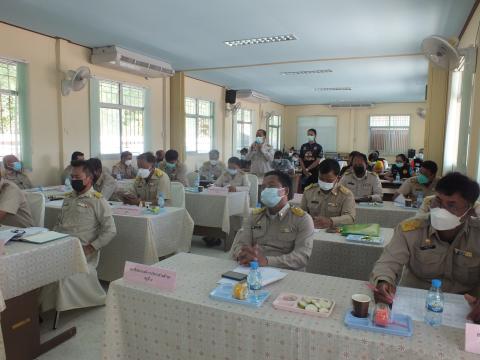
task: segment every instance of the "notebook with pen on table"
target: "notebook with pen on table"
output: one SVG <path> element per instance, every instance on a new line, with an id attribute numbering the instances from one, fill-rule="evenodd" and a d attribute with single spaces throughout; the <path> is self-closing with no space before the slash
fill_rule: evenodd
<path id="1" fill-rule="evenodd" d="M 6 230 L 0 232 L 0 241 L 3 241 L 5 245 L 8 241 L 19 241 L 37 244 L 42 244 L 59 239 L 69 236 L 68 234 L 59 233 L 54 231 L 49 231 L 48 229 L 40 227 L 32 227 L 30 228 L 13 228 Z"/>

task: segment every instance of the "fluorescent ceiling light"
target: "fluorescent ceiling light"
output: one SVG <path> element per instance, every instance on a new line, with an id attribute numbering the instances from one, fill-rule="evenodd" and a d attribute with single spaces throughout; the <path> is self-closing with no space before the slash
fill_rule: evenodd
<path id="1" fill-rule="evenodd" d="M 306 75 L 317 74 L 330 73 L 334 72 L 330 69 L 316 69 L 318 70 L 313 70 L 295 71 L 282 72 L 279 74 L 284 75 Z"/>
<path id="2" fill-rule="evenodd" d="M 263 37 L 247 39 L 235 40 L 226 41 L 224 42 L 227 46 L 232 47 L 237 46 L 254 45 L 270 43 L 276 42 L 280 42 L 293 40 L 297 40 L 296 36 L 292 34 L 285 35 L 279 35 Z"/>
<path id="3" fill-rule="evenodd" d="M 323 87 L 319 88 L 314 88 L 314 91 L 324 92 L 329 91 L 350 91 L 353 89 L 350 87 Z"/>

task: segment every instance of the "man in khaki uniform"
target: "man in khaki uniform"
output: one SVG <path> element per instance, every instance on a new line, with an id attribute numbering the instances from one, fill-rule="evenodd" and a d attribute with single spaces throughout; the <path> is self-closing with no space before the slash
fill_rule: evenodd
<path id="1" fill-rule="evenodd" d="M 33 186 L 29 178 L 23 172 L 23 165 L 15 155 L 8 155 L 3 157 L 3 162 L 5 170 L 4 178 L 14 183 L 21 189 L 29 189 L 33 187 Z"/>
<path id="2" fill-rule="evenodd" d="M 312 184 L 305 188 L 301 204 L 301 208 L 309 213 L 312 217 L 316 228 L 328 228 L 343 224 L 353 224 L 355 221 L 356 208 L 355 210 L 355 200 L 352 192 L 342 185 L 338 185 L 338 176 L 340 171 L 340 167 L 337 161 L 333 159 L 326 159 L 319 164 L 319 176 L 318 183 Z"/>
<path id="3" fill-rule="evenodd" d="M 157 199 L 159 194 L 162 193 L 167 205 L 170 205 L 171 201 L 170 179 L 162 170 L 154 168 L 155 157 L 152 153 L 148 152 L 137 156 L 137 162 L 138 168 L 137 177 L 134 183 L 134 194 L 124 194 L 123 197 L 126 203 L 134 205 L 138 205 L 141 201 L 152 202 L 153 204 L 157 204 Z"/>
<path id="4" fill-rule="evenodd" d="M 203 180 L 214 181 L 220 177 L 225 171 L 225 165 L 219 159 L 219 150 L 211 150 L 209 153 L 209 161 L 203 163 L 199 170 L 200 178 Z"/>
<path id="5" fill-rule="evenodd" d="M 340 180 L 340 184 L 348 188 L 354 195 L 355 201 L 360 202 L 372 201 L 375 202 L 382 202 L 383 198 L 382 186 L 377 175 L 367 171 L 367 158 L 365 154 L 359 153 L 355 153 L 352 159 L 352 169 L 347 171 Z"/>
<path id="6" fill-rule="evenodd" d="M 178 151 L 170 149 L 165 154 L 165 161 L 160 163 L 159 169 L 166 173 L 170 179 L 170 181 L 174 181 L 182 183 L 184 186 L 188 186 L 188 182 L 186 177 L 187 169 L 185 165 L 179 161 L 178 156 L 179 158 Z"/>
<path id="7" fill-rule="evenodd" d="M 61 184 L 65 184 L 65 180 L 70 177 L 72 169 L 72 167 L 70 163 L 63 171 L 61 179 Z M 71 157 L 71 161 L 82 160 L 84 160 L 84 153 L 83 153 L 79 151 L 76 151 L 72 153 Z"/>
<path id="8" fill-rule="evenodd" d="M 134 179 L 136 176 L 136 169 L 132 165 L 132 157 L 133 159 L 132 153 L 128 151 L 121 152 L 121 161 L 112 167 L 112 177 L 119 180 L 124 179 Z"/>
<path id="9" fill-rule="evenodd" d="M 100 193 L 94 191 L 92 187 L 93 183 L 93 174 L 88 163 L 88 161 L 72 161 L 72 187 L 74 191 L 65 198 L 59 218 L 54 230 L 77 237 L 80 241 L 88 263 L 89 272 L 76 274 L 61 280 L 57 283 L 44 287 L 40 296 L 42 312 L 54 308 L 58 311 L 63 311 L 78 308 L 103 305 L 105 301 L 106 295 L 98 280 L 96 270 L 98 263 L 101 248 L 107 245 L 116 235 L 116 229 L 110 206 Z"/>
<path id="10" fill-rule="evenodd" d="M 0 182 L 0 224 L 23 228 L 35 226 L 31 213 L 31 211 L 24 192 L 20 190 L 16 184 L 1 177 Z"/>
<path id="11" fill-rule="evenodd" d="M 230 192 L 245 191 L 249 191 L 250 187 L 250 183 L 247 174 L 240 170 L 241 162 L 239 158 L 235 157 L 231 157 L 228 161 L 228 167 L 224 173 L 218 178 L 214 185 L 220 187 L 228 187 Z"/>
<path id="12" fill-rule="evenodd" d="M 109 200 L 115 192 L 116 188 L 116 182 L 114 178 L 103 168 L 100 160 L 96 158 L 92 158 L 87 161 L 90 167 L 93 172 L 95 182 L 93 186 L 94 190 L 95 190 L 101 193 L 105 200 Z"/>
<path id="13" fill-rule="evenodd" d="M 438 181 L 436 177 L 438 167 L 435 162 L 431 161 L 426 161 L 421 164 L 420 170 L 420 174 L 416 176 L 406 179 L 401 186 L 394 195 L 394 199 L 398 197 L 401 194 L 407 198 L 415 200 L 420 193 L 424 198 L 428 196 L 434 195 L 435 191 L 435 187 Z"/>
<path id="14" fill-rule="evenodd" d="M 466 299 L 474 306 L 469 318 L 475 321 L 480 321 L 480 287 L 480 220 L 472 209 L 479 195 L 479 187 L 477 183 L 460 173 L 450 173 L 438 181 L 436 198 L 432 201 L 429 215 L 425 214 L 402 222 L 396 229 L 393 237 L 374 267 L 371 276 L 371 281 L 379 290 L 374 294 L 377 302 L 392 303 L 397 285 L 427 289 L 431 286 L 431 279 L 442 279 L 442 291 L 451 293 L 466 294 Z"/>
<path id="15" fill-rule="evenodd" d="M 256 138 L 255 142 L 251 145 L 248 152 L 246 156 L 246 161 L 251 161 L 250 170 L 251 173 L 259 176 L 263 176 L 266 173 L 272 170 L 271 163 L 274 158 L 274 151 L 273 147 L 266 142 L 266 138 L 267 134 L 264 129 L 259 129 L 256 133 Z"/>
<path id="16" fill-rule="evenodd" d="M 245 219 L 241 230 L 237 233 L 230 253 L 231 257 L 243 265 L 247 265 L 254 260 L 258 260 L 260 266 L 268 266 L 305 271 L 313 246 L 313 232 L 314 228 L 312 218 L 300 208 L 290 207 L 288 202 L 292 189 L 291 179 L 288 175 L 277 171 L 273 171 L 265 174 L 262 187 L 261 201 L 267 207 L 259 209 L 253 209 L 252 213 Z"/>

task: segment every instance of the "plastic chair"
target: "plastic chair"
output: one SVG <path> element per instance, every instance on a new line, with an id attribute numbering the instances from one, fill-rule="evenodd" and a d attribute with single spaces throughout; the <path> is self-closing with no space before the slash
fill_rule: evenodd
<path id="1" fill-rule="evenodd" d="M 42 193 L 34 192 L 24 192 L 26 196 L 27 201 L 29 205 L 31 213 L 35 226 L 42 227 L 44 226 L 45 210 L 45 198 Z"/>
<path id="2" fill-rule="evenodd" d="M 250 184 L 249 197 L 250 195 L 250 207 L 254 208 L 257 206 L 258 200 L 258 181 L 259 183 L 258 177 L 254 174 L 252 174 L 248 173 L 247 176 L 249 180 Z"/>
<path id="3" fill-rule="evenodd" d="M 171 206 L 174 207 L 180 207 L 185 208 L 185 190 L 183 184 L 179 182 L 171 182 Z"/>

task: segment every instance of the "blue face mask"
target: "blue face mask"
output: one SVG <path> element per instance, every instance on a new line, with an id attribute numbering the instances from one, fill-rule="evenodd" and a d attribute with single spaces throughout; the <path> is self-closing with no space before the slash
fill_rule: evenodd
<path id="1" fill-rule="evenodd" d="M 266 188 L 262 191 L 261 196 L 261 201 L 266 207 L 271 208 L 275 207 L 280 202 L 282 197 L 279 194 L 279 188 Z"/>
<path id="2" fill-rule="evenodd" d="M 166 167 L 170 169 L 174 169 L 176 167 L 176 163 L 172 163 L 166 162 Z"/>
<path id="3" fill-rule="evenodd" d="M 398 168 L 402 168 L 404 165 L 404 163 L 402 162 L 397 162 L 396 165 Z"/>
<path id="4" fill-rule="evenodd" d="M 429 183 L 429 178 L 423 174 L 419 174 L 417 177 L 417 180 L 419 184 L 425 184 Z"/>
<path id="5" fill-rule="evenodd" d="M 18 172 L 21 171 L 22 167 L 22 166 L 21 162 L 15 162 L 13 163 L 12 164 L 12 168 L 13 170 Z"/>

